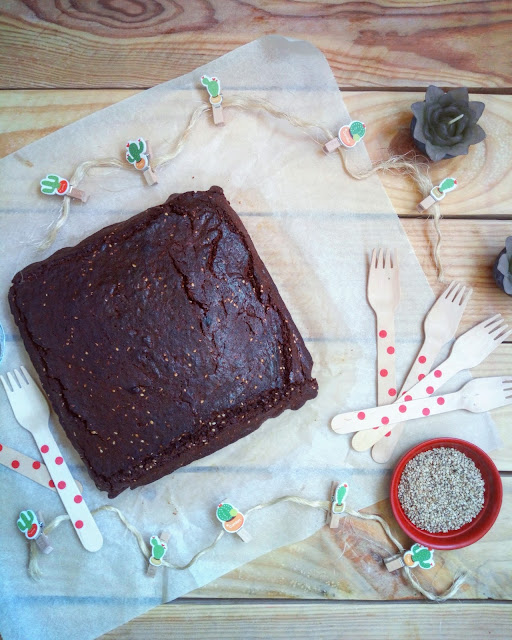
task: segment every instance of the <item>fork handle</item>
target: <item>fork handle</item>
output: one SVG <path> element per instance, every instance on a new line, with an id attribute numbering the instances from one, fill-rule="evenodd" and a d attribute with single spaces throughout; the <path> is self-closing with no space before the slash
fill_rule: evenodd
<path id="1" fill-rule="evenodd" d="M 69 516 L 72 524 L 82 544 L 86 550 L 93 552 L 97 551 L 102 547 L 103 541 L 102 535 L 77 486 L 49 429 L 47 428 L 33 431 L 34 438 L 58 493 Z"/>
<path id="2" fill-rule="evenodd" d="M 405 403 L 408 398 L 415 399 L 422 398 L 432 395 L 455 375 L 461 371 L 460 361 L 456 358 L 450 357 L 414 386 L 403 397 Z M 388 432 L 392 431 L 394 427 L 388 424 L 383 426 L 379 426 L 366 431 L 361 431 L 352 438 L 352 445 L 355 450 L 362 451 L 369 449 Z M 374 414 L 372 410 L 370 417 Z M 383 408 L 376 408 L 377 411 Z"/>
<path id="3" fill-rule="evenodd" d="M 420 398 L 388 407 L 387 414 L 389 418 L 388 428 L 394 431 L 399 424 L 404 424 L 399 422 L 405 417 L 409 420 L 414 420 L 433 415 L 441 414 L 459 409 L 464 409 L 471 410 L 465 407 L 459 391 L 449 394 L 442 394 L 425 398 Z M 372 424 L 367 424 L 363 430 L 373 430 Z M 359 432 L 365 432 L 360 430 Z"/>
<path id="4" fill-rule="evenodd" d="M 377 314 L 377 405 L 385 405 L 389 404 L 395 400 L 397 396 L 396 381 L 395 347 L 395 327 L 394 312 L 389 312 L 383 313 L 381 312 Z"/>
<path id="5" fill-rule="evenodd" d="M 399 394 L 398 402 L 403 395 L 430 372 L 433 364 L 444 344 L 442 341 L 436 340 L 426 335 L 424 341 L 417 355 Z M 372 449 L 372 457 L 374 461 L 383 464 L 390 459 L 401 436 L 405 427 L 405 422 L 394 425 L 393 429 L 381 435 L 380 439 L 374 445 Z"/>

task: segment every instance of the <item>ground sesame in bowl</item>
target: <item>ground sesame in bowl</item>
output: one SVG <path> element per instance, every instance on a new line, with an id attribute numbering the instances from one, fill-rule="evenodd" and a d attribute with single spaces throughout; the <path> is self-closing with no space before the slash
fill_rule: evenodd
<path id="1" fill-rule="evenodd" d="M 457 530 L 474 519 L 484 506 L 484 479 L 472 459 L 457 449 L 442 447 L 438 447 L 418 454 L 405 465 L 398 486 L 398 499 L 406 516 L 416 527 L 431 533 L 445 533 L 449 531 Z"/>

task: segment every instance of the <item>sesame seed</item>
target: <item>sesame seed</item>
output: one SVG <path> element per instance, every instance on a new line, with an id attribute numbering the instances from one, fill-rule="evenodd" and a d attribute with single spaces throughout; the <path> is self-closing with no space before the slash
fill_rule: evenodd
<path id="1" fill-rule="evenodd" d="M 431 533 L 446 532 L 459 529 L 465 524 L 471 522 L 483 508 L 485 486 L 482 476 L 472 459 L 459 451 L 451 448 L 440 447 L 418 454 L 407 463 L 400 479 L 398 490 L 398 497 L 406 515 L 415 526 Z"/>

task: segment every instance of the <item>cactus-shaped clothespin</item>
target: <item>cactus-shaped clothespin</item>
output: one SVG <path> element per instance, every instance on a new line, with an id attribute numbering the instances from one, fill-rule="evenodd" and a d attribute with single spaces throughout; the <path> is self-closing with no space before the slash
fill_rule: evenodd
<path id="1" fill-rule="evenodd" d="M 217 518 L 222 524 L 225 531 L 229 533 L 236 533 L 245 542 L 252 540 L 252 537 L 243 527 L 245 519 L 242 513 L 235 507 L 226 501 L 222 501 L 217 507 L 216 514 Z"/>
<path id="2" fill-rule="evenodd" d="M 457 179 L 449 177 L 441 181 L 441 183 L 430 191 L 430 194 L 416 207 L 420 213 L 426 210 L 436 203 L 444 198 L 447 193 L 457 188 Z"/>
<path id="3" fill-rule="evenodd" d="M 436 565 L 433 558 L 434 550 L 426 547 L 418 543 L 415 543 L 410 550 L 406 551 L 403 555 L 399 554 L 385 559 L 384 562 L 388 571 L 393 572 L 405 566 L 413 568 L 418 566 L 423 569 L 430 569 Z"/>
<path id="4" fill-rule="evenodd" d="M 156 573 L 156 569 L 161 565 L 163 557 L 167 551 L 167 545 L 170 535 L 168 532 L 163 532 L 158 536 L 154 535 L 150 537 L 151 555 L 149 559 L 149 564 L 147 570 L 147 575 L 153 578 Z"/>
<path id="5" fill-rule="evenodd" d="M 44 520 L 41 512 L 35 513 L 32 509 L 28 509 L 20 512 L 17 522 L 18 529 L 23 533 L 28 540 L 35 541 L 42 553 L 47 554 L 51 553 L 53 549 L 50 544 L 47 536 L 43 533 L 44 527 Z"/>
<path id="6" fill-rule="evenodd" d="M 418 543 L 415 543 L 410 550 L 405 552 L 403 558 L 405 565 L 411 568 L 418 566 L 424 569 L 430 569 L 436 565 L 433 558 L 434 550 L 426 547 Z"/>
<path id="7" fill-rule="evenodd" d="M 337 137 L 333 138 L 324 145 L 323 148 L 326 153 L 330 153 L 336 150 L 338 147 L 343 146 L 349 148 L 353 147 L 365 136 L 366 130 L 366 125 L 359 121 L 352 121 L 350 124 L 342 126 L 339 130 Z"/>
<path id="8" fill-rule="evenodd" d="M 333 482 L 331 486 L 331 507 L 327 514 L 327 522 L 331 528 L 335 528 L 339 527 L 341 516 L 345 509 L 345 501 L 349 488 L 347 483 L 339 483 Z"/>
<path id="9" fill-rule="evenodd" d="M 220 80 L 215 77 L 210 77 L 203 75 L 201 78 L 201 84 L 207 89 L 209 96 L 209 100 L 212 107 L 213 120 L 215 125 L 221 126 L 225 125 L 224 121 L 221 103 L 222 103 L 222 97 L 220 84 Z"/>
<path id="10" fill-rule="evenodd" d="M 48 195 L 53 195 L 68 196 L 80 200 L 85 203 L 89 196 L 82 191 L 70 185 L 70 181 L 55 174 L 48 174 L 45 178 L 40 181 L 41 193 Z"/>
<path id="11" fill-rule="evenodd" d="M 157 177 L 150 165 L 151 149 L 148 141 L 141 137 L 136 140 L 131 140 L 126 143 L 126 158 L 128 162 L 134 166 L 137 170 L 142 172 L 148 185 L 150 186 L 157 183 Z"/>

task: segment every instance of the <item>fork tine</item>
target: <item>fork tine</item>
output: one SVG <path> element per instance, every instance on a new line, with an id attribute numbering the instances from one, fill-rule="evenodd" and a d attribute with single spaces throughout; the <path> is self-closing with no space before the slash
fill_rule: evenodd
<path id="1" fill-rule="evenodd" d="M 392 253 L 393 255 L 393 268 L 398 268 L 398 250 L 395 248 Z"/>
<path id="2" fill-rule="evenodd" d="M 498 343 L 502 343 L 506 338 L 512 334 L 512 329 L 511 329 L 506 332 L 507 333 L 498 334 L 494 337 L 494 341 L 498 341 Z M 507 329 L 509 325 L 503 325 L 505 326 L 499 328 L 499 332 Z"/>
<path id="3" fill-rule="evenodd" d="M 19 385 L 17 385 L 17 380 L 15 383 L 15 379 L 11 372 L 7 372 L 7 378 L 11 386 L 13 392 L 16 391 L 16 390 Z"/>
<path id="4" fill-rule="evenodd" d="M 454 301 L 462 286 L 462 284 L 456 281 L 454 281 L 454 286 L 447 297 L 447 298 L 450 302 L 454 302 Z"/>
<path id="5" fill-rule="evenodd" d="M 449 295 L 449 301 L 453 303 L 454 303 L 457 297 L 461 292 L 465 290 L 465 286 L 464 286 L 460 283 L 457 282 L 456 285 Z"/>
<path id="6" fill-rule="evenodd" d="M 377 249 L 373 249 L 370 263 L 370 270 L 376 268 L 377 253 Z"/>
<path id="7" fill-rule="evenodd" d="M 466 290 L 466 287 L 458 283 L 456 288 L 454 290 L 450 296 L 452 302 L 459 305 Z"/>
<path id="8" fill-rule="evenodd" d="M 456 282 L 455 280 L 450 283 L 441 296 L 442 298 L 447 299 L 449 298 L 454 288 L 458 286 L 457 280 Z"/>
<path id="9" fill-rule="evenodd" d="M 0 376 L 0 381 L 1 381 L 6 393 L 9 394 L 11 391 L 9 387 L 8 386 L 6 379 L 1 375 Z"/>
<path id="10" fill-rule="evenodd" d="M 384 266 L 384 256 L 382 248 L 380 248 L 378 254 L 376 267 L 379 268 L 383 268 Z"/>
<path id="11" fill-rule="evenodd" d="M 471 296 L 472 296 L 473 290 L 471 287 L 468 287 L 465 293 L 461 299 L 458 305 L 462 307 L 463 312 L 465 308 Z"/>
<path id="12" fill-rule="evenodd" d="M 499 321 L 501 322 L 503 319 L 501 315 L 502 314 L 496 314 L 496 315 L 489 318 L 488 318 L 477 325 L 478 327 L 487 328 Z"/>
<path id="13" fill-rule="evenodd" d="M 498 321 L 497 321 L 487 328 L 487 333 L 490 335 L 494 334 L 495 338 L 500 332 L 508 327 L 508 325 L 504 324 L 504 320 L 503 318 Z"/>
<path id="14" fill-rule="evenodd" d="M 13 372 L 14 376 L 19 387 L 22 388 L 27 385 L 27 383 L 22 375 L 20 370 L 14 368 Z"/>

